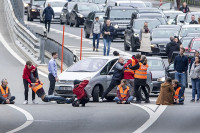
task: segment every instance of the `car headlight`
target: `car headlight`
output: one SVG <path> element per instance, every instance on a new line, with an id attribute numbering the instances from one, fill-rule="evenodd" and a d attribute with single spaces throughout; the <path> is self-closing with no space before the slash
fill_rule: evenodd
<path id="1" fill-rule="evenodd" d="M 79 14 L 77 15 L 81 18 L 85 17 L 81 14 Z"/>
<path id="2" fill-rule="evenodd" d="M 63 14 L 64 13 L 61 13 L 61 17 Z"/>
<path id="3" fill-rule="evenodd" d="M 36 12 L 36 9 L 32 9 L 32 12 Z"/>
<path id="4" fill-rule="evenodd" d="M 161 77 L 156 80 L 159 82 L 164 82 L 165 81 L 165 77 Z"/>
<path id="5" fill-rule="evenodd" d="M 26 3 L 24 3 L 24 7 L 28 7 L 28 4 Z"/>
<path id="6" fill-rule="evenodd" d="M 135 33 L 134 32 L 134 37 L 139 37 L 139 34 Z"/>
<path id="7" fill-rule="evenodd" d="M 119 27 L 118 24 L 115 24 L 114 27 L 116 29 L 120 28 Z"/>

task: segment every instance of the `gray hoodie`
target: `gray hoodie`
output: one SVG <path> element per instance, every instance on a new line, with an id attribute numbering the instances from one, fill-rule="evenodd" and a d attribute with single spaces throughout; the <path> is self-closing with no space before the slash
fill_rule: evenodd
<path id="1" fill-rule="evenodd" d="M 190 75 L 191 79 L 200 79 L 200 64 L 196 65 L 194 64 L 196 63 L 193 63 L 191 68 Z"/>

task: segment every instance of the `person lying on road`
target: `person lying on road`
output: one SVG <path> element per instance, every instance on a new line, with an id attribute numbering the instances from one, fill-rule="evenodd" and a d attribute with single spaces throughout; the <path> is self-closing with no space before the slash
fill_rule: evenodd
<path id="1" fill-rule="evenodd" d="M 0 104 L 14 104 L 15 102 L 14 103 L 15 97 L 16 96 L 11 96 L 10 90 L 8 86 L 7 87 L 8 83 L 7 79 L 2 79 L 1 83 L 2 83 L 0 87 Z"/>
<path id="2" fill-rule="evenodd" d="M 177 80 L 173 80 L 172 83 L 173 86 L 175 91 L 174 100 L 174 104 L 184 104 L 184 93 L 182 89 L 181 90 L 181 86 Z"/>

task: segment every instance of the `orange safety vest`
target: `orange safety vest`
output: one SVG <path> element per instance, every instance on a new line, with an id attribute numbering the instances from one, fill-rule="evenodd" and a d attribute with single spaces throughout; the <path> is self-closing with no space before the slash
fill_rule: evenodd
<path id="1" fill-rule="evenodd" d="M 125 72 L 129 72 L 133 74 L 136 72 L 128 67 L 123 71 Z M 132 66 L 136 65 L 135 60 L 133 59 L 131 59 L 132 63 Z"/>
<path id="2" fill-rule="evenodd" d="M 0 86 L 1 93 L 4 98 L 7 98 L 8 96 L 8 87 L 6 87 L 6 93 L 2 86 Z"/>
<path id="3" fill-rule="evenodd" d="M 35 83 L 35 86 L 30 86 L 29 84 L 29 86 L 35 93 L 40 89 L 43 87 L 43 83 L 40 82 L 40 85 L 39 83 Z"/>
<path id="4" fill-rule="evenodd" d="M 121 97 L 124 98 L 126 97 L 129 90 L 129 89 L 128 85 L 124 91 L 123 87 L 120 85 L 118 86 L 120 93 Z"/>
<path id="5" fill-rule="evenodd" d="M 174 99 L 178 99 L 179 94 L 181 87 L 180 87 L 178 88 L 177 88 L 175 92 Z"/>
<path id="6" fill-rule="evenodd" d="M 139 69 L 135 70 L 135 73 L 134 78 L 143 79 L 147 79 L 147 72 L 148 64 L 144 65 L 140 62 L 139 63 L 140 66 Z"/>

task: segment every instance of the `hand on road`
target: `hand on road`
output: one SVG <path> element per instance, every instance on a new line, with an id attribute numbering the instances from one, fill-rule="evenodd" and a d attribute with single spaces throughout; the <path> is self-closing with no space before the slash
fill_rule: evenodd
<path id="1" fill-rule="evenodd" d="M 8 98 L 6 101 L 7 104 L 10 104 L 10 100 Z"/>

